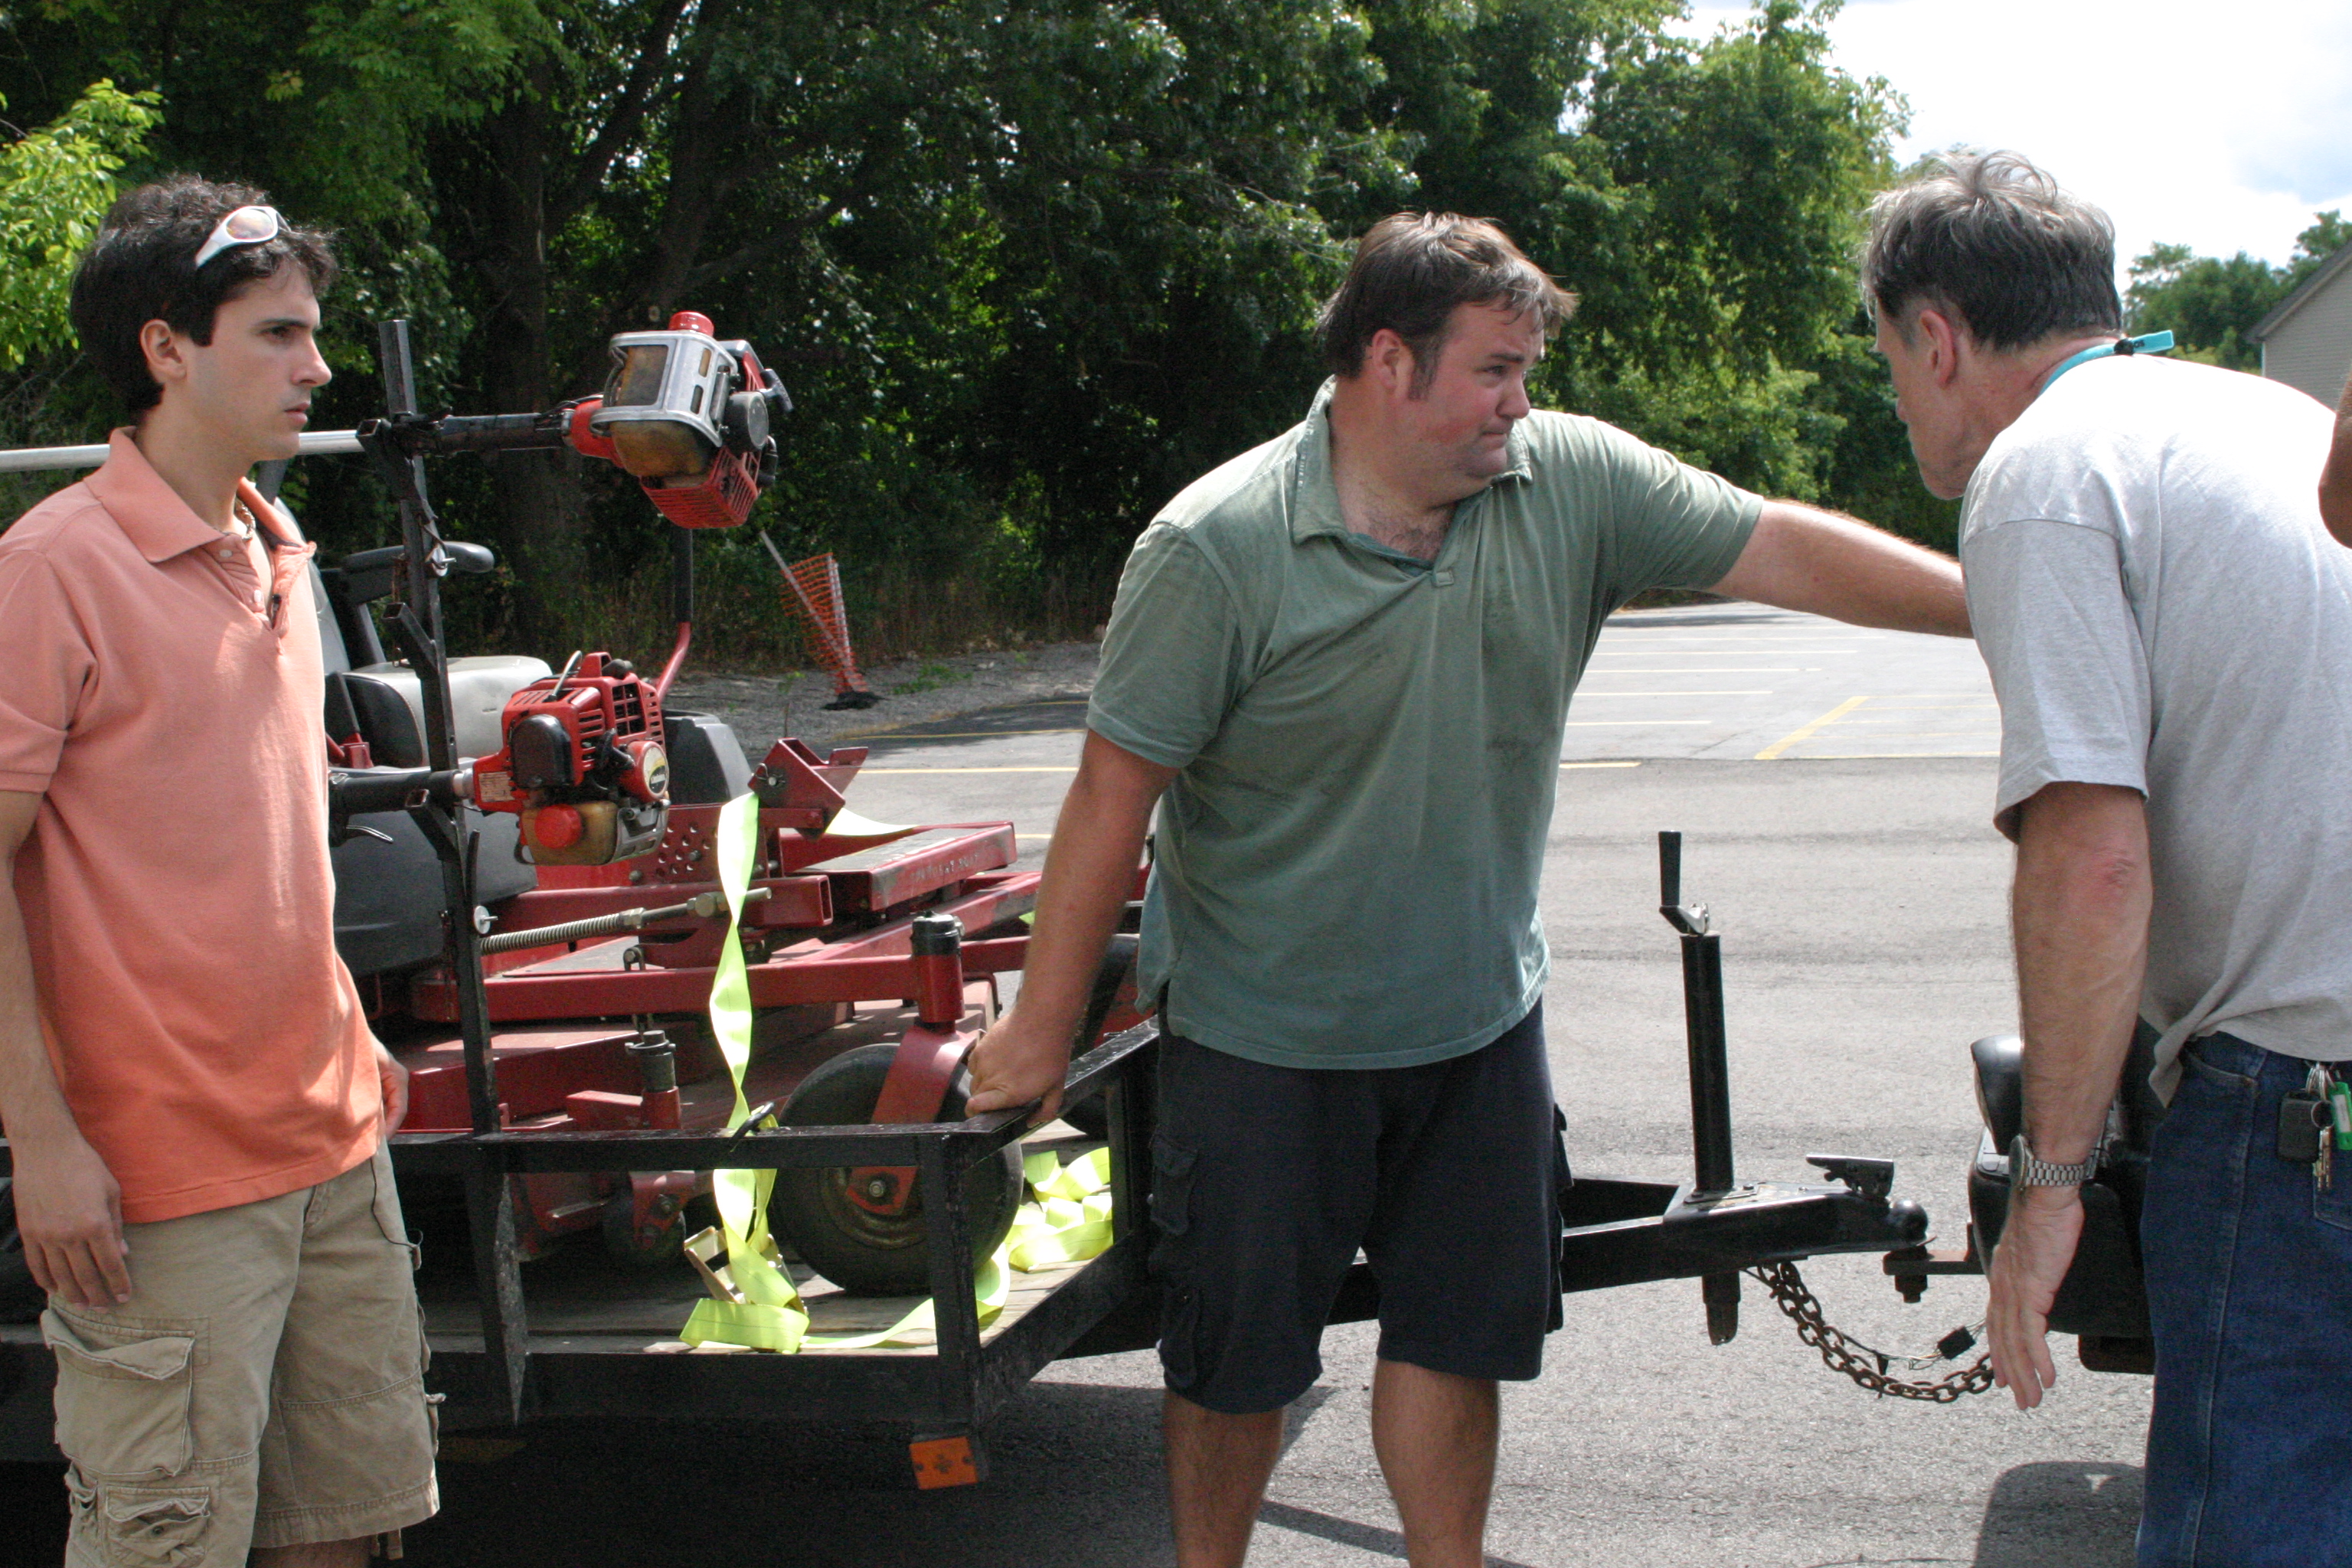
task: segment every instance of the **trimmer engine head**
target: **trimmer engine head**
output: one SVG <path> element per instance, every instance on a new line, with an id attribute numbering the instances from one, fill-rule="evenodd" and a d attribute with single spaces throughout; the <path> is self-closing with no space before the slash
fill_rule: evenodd
<path id="1" fill-rule="evenodd" d="M 577 655 L 561 674 L 532 682 L 509 697 L 501 718 L 505 743 L 499 752 L 475 764 L 475 803 L 483 810 L 519 813 L 523 843 L 538 864 L 597 865 L 647 853 L 659 844 L 666 823 L 669 780 L 658 706 L 630 664 L 600 652 Z"/>

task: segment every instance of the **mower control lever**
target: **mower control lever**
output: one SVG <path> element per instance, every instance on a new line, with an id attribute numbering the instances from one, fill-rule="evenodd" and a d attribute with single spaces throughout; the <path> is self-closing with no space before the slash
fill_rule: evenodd
<path id="1" fill-rule="evenodd" d="M 354 607 L 390 596 L 405 557 L 404 546 L 390 546 L 351 553 L 332 570 L 341 575 L 342 601 Z M 450 572 L 466 575 L 486 574 L 497 564 L 494 552 L 487 546 L 443 539 L 440 547 Z"/>

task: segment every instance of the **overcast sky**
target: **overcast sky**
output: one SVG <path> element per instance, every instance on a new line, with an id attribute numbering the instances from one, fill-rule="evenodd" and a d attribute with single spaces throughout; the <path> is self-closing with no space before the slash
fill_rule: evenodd
<path id="1" fill-rule="evenodd" d="M 2248 253 L 2282 262 L 2315 210 L 2352 208 L 2352 3 L 2339 0 L 1851 0 L 1830 26 L 1836 64 L 1856 76 L 1882 76 L 1910 102 L 1910 133 L 1896 149 L 1903 159 L 1958 143 L 2019 150 L 2107 212 L 2116 224 L 2119 268 L 2157 241 L 2183 241 L 2201 254 Z M 1701 37 L 1748 12 L 1747 5 L 1695 4 L 1689 30 Z"/>

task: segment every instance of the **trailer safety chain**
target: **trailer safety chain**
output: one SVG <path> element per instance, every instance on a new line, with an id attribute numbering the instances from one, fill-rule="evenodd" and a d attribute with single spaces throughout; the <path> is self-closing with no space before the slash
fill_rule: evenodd
<path id="1" fill-rule="evenodd" d="M 1818 1351 L 1825 1364 L 1874 1394 L 1943 1404 L 1954 1403 L 1966 1394 L 1985 1393 L 1995 1385 L 1990 1353 L 1971 1365 L 1933 1381 L 1907 1380 L 1887 1375 L 1898 1360 L 1853 1340 L 1825 1321 L 1820 1302 L 1810 1291 L 1794 1262 L 1780 1262 L 1746 1270 L 1768 1289 L 1780 1308 L 1795 1324 L 1801 1341 Z M 1937 1342 L 1937 1355 L 1907 1363 L 1914 1367 L 1956 1359 L 1977 1342 L 1978 1332 L 1960 1327 Z"/>

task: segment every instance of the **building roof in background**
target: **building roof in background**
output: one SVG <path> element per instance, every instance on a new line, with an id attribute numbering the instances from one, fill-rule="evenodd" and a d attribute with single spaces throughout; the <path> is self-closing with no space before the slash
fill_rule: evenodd
<path id="1" fill-rule="evenodd" d="M 2267 338 L 2348 267 L 2352 267 L 2352 243 L 2339 248 L 2250 331 L 2250 340 L 2260 342 Z"/>

